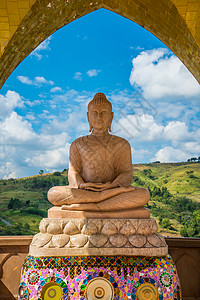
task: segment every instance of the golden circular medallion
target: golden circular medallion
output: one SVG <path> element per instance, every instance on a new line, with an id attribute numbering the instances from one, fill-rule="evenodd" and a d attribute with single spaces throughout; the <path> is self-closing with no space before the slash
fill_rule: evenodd
<path id="1" fill-rule="evenodd" d="M 99 278 L 99 277 L 91 280 L 88 284 L 86 288 L 85 294 L 86 300 L 113 300 L 114 298 L 114 289 L 110 281 L 105 278 Z"/>
<path id="2" fill-rule="evenodd" d="M 158 293 L 157 288 L 153 285 L 149 283 L 145 283 L 141 285 L 140 285 L 137 291 L 136 295 L 138 299 L 139 300 L 157 300 L 158 298 Z"/>
<path id="3" fill-rule="evenodd" d="M 51 283 L 46 284 L 43 288 L 41 292 L 41 294 L 42 300 L 60 300 L 62 297 L 62 290 L 60 286 L 54 282 L 49 282 Z"/>
<path id="4" fill-rule="evenodd" d="M 94 291 L 94 293 L 95 297 L 99 299 L 103 298 L 105 294 L 105 290 L 101 287 L 97 287 Z"/>

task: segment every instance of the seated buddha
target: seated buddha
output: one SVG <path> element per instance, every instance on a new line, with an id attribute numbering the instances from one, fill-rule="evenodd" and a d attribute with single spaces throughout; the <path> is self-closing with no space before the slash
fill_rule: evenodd
<path id="1" fill-rule="evenodd" d="M 48 199 L 53 205 L 60 206 L 65 210 L 104 212 L 131 210 L 142 207 L 149 201 L 150 195 L 147 189 L 140 187 L 135 187 L 131 186 L 133 175 L 131 153 L 131 147 L 127 140 L 117 136 L 110 134 L 111 130 L 111 125 L 113 118 L 112 105 L 103 93 L 97 93 L 94 97 L 92 101 L 89 102 L 87 115 L 91 134 L 86 136 L 81 137 L 72 142 L 70 149 L 69 160 L 69 167 L 68 176 L 69 186 L 54 186 L 48 192 Z"/>

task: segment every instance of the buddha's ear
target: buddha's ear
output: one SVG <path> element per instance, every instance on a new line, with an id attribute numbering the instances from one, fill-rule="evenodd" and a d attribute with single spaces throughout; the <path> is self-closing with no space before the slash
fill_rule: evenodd
<path id="1" fill-rule="evenodd" d="M 89 125 L 89 132 L 91 132 L 93 128 L 92 128 L 89 118 L 89 112 L 87 112 L 87 117 Z"/>
<path id="2" fill-rule="evenodd" d="M 114 114 L 115 113 L 111 112 L 111 117 L 108 128 L 109 132 L 111 132 L 111 125 L 113 118 Z"/>

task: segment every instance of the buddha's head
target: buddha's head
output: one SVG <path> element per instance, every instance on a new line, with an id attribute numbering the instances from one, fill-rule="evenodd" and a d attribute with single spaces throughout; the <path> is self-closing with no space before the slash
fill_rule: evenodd
<path id="1" fill-rule="evenodd" d="M 88 120 L 90 127 L 90 132 L 94 130 L 95 131 L 102 132 L 110 131 L 111 133 L 111 125 L 113 118 L 112 106 L 111 102 L 107 100 L 106 96 L 102 93 L 98 93 L 94 96 L 93 100 L 90 101 L 88 105 L 88 110 L 87 114 Z"/>

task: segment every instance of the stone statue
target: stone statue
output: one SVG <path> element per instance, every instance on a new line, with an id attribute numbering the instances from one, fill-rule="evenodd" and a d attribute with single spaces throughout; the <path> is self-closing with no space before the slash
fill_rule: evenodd
<path id="1" fill-rule="evenodd" d="M 81 137 L 72 142 L 70 149 L 68 178 L 69 182 L 69 186 L 56 186 L 51 188 L 48 192 L 48 200 L 56 206 L 62 206 L 62 210 L 105 212 L 132 210 L 143 206 L 149 201 L 150 197 L 149 191 L 144 188 L 132 186 L 132 171 L 131 148 L 129 143 L 124 139 L 108 133 L 111 132 L 111 125 L 113 118 L 112 106 L 103 93 L 97 93 L 94 97 L 92 101 L 89 102 L 87 115 L 91 134 L 86 136 Z"/>

